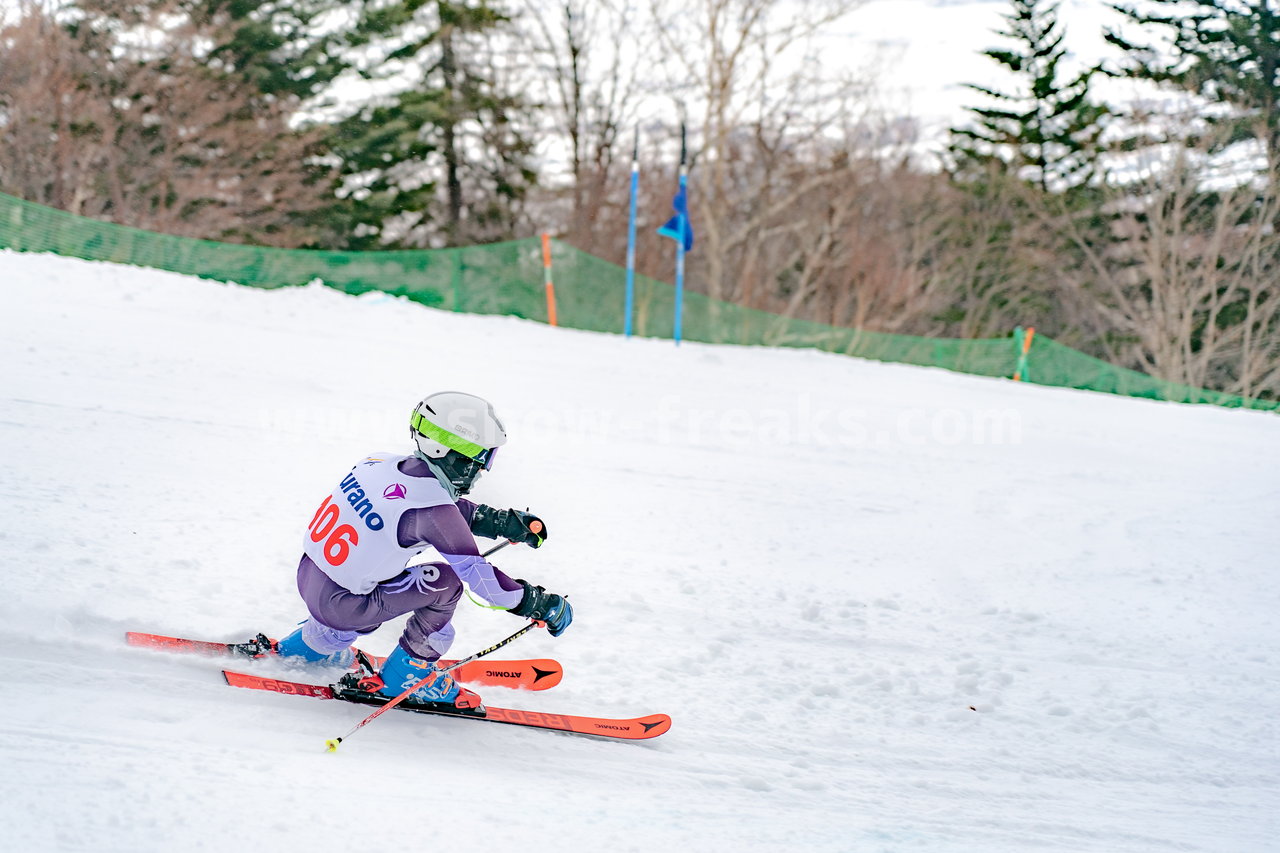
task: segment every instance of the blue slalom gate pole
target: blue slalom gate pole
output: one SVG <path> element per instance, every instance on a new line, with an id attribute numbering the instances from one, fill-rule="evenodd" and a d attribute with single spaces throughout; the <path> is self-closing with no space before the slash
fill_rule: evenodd
<path id="1" fill-rule="evenodd" d="M 693 233 L 688 214 L 687 187 L 687 148 L 685 126 L 681 123 L 681 147 L 678 190 L 672 204 L 676 215 L 658 229 L 658 233 L 676 240 L 676 270 L 673 339 L 678 346 L 682 338 L 682 320 L 685 254 L 693 245 Z"/>
<path id="2" fill-rule="evenodd" d="M 682 338 L 682 315 L 686 244 L 690 242 L 691 232 L 687 206 L 687 140 L 685 124 L 681 122 L 680 132 L 681 136 L 681 144 L 679 174 L 679 183 L 677 196 L 681 201 L 678 217 L 678 227 L 679 233 L 677 240 L 675 302 L 673 328 L 675 345 L 679 345 Z"/>
<path id="3" fill-rule="evenodd" d="M 675 295 L 674 320 L 673 327 L 675 343 L 678 347 L 682 337 L 682 316 L 685 261 L 685 241 L 682 233 L 681 238 L 677 240 L 676 260 Z M 686 177 L 684 165 L 682 163 L 680 178 L 680 192 L 684 195 L 686 188 Z M 687 218 L 682 224 L 684 228 L 688 229 Z"/>
<path id="4" fill-rule="evenodd" d="M 629 338 L 632 334 L 633 326 L 635 260 L 638 188 L 639 178 L 638 147 L 638 129 L 637 127 L 631 167 L 630 205 L 626 262 L 626 281 L 624 335 Z"/>

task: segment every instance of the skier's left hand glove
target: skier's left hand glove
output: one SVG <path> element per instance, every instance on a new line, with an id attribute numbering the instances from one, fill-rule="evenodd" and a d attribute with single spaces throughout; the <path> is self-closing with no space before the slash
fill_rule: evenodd
<path id="1" fill-rule="evenodd" d="M 477 506 L 469 527 L 473 534 L 495 539 L 504 538 L 519 543 L 526 543 L 535 548 L 539 548 L 548 537 L 545 523 L 536 515 L 514 509 L 499 510 L 482 504 Z"/>
<path id="2" fill-rule="evenodd" d="M 573 610 L 566 597 L 546 591 L 544 587 L 532 585 L 521 579 L 517 579 L 524 589 L 524 595 L 520 603 L 509 611 L 516 615 L 544 622 L 553 637 L 559 637 L 567 628 L 573 620 Z"/>

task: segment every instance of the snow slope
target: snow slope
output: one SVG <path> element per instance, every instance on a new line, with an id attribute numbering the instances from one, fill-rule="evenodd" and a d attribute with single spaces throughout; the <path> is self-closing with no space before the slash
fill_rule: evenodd
<path id="1" fill-rule="evenodd" d="M 818 851 L 1274 851 L 1279 827 L 1280 418 L 1269 414 L 1155 403 L 796 351 L 669 344 L 548 328 L 516 319 L 449 315 L 386 297 L 352 298 L 318 287 L 263 292 L 152 271 L 0 252 L 0 426 L 5 594 L 0 600 L 0 660 L 7 675 L 0 711 L 0 818 L 6 849 L 71 851 L 348 849 Z M 561 687 L 539 694 L 489 689 L 491 704 L 569 713 L 671 713 L 672 732 L 652 742 L 622 743 L 391 713 L 329 756 L 322 744 L 365 715 L 365 709 L 224 687 L 217 662 L 125 647 L 126 629 L 230 640 L 286 631 L 304 614 L 292 585 L 302 528 L 321 495 L 366 451 L 404 447 L 407 413 L 424 393 L 456 387 L 493 398 L 513 438 L 475 496 L 490 504 L 534 507 L 551 529 L 546 548 L 503 551 L 499 566 L 573 596 L 578 620 L 559 640 L 540 633 L 511 645 L 512 656 L 557 656 L 567 668 Z M 455 652 L 464 655 L 512 632 L 518 620 L 463 604 Z M 365 645 L 385 653 L 398 635 L 389 625 Z"/>

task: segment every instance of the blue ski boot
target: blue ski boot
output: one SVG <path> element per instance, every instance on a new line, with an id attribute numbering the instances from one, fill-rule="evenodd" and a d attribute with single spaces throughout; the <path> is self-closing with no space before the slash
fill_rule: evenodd
<path id="1" fill-rule="evenodd" d="M 307 620 L 288 636 L 278 641 L 276 645 L 276 653 L 282 657 L 335 666 L 349 667 L 355 661 L 355 653 L 350 647 L 358 635 L 354 632 L 337 631 L 312 620 Z"/>
<path id="2" fill-rule="evenodd" d="M 439 670 L 435 663 L 413 656 L 398 644 L 382 665 L 379 675 L 382 685 L 376 692 L 389 698 L 394 698 L 429 675 L 433 676 L 405 699 L 405 704 L 443 705 L 461 709 L 482 708 L 480 697 L 472 691 L 462 688 L 446 673 Z"/>

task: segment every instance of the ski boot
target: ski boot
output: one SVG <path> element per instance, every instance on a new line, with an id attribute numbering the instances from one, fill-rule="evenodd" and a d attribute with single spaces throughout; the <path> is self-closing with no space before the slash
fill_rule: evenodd
<path id="1" fill-rule="evenodd" d="M 343 632 L 330 628 L 312 620 L 306 620 L 295 631 L 275 644 L 274 650 L 280 657 L 333 666 L 350 667 L 355 659 L 355 653 L 350 647 L 358 635 L 354 632 Z"/>
<path id="2" fill-rule="evenodd" d="M 384 662 L 379 672 L 373 673 L 365 658 L 361 662 L 366 664 L 368 674 L 356 680 L 359 689 L 393 700 L 407 689 L 425 678 L 431 677 L 400 704 L 407 709 L 420 708 L 483 716 L 485 711 L 479 695 L 459 685 L 446 673 L 438 669 L 436 663 L 412 656 L 398 645 Z"/>

